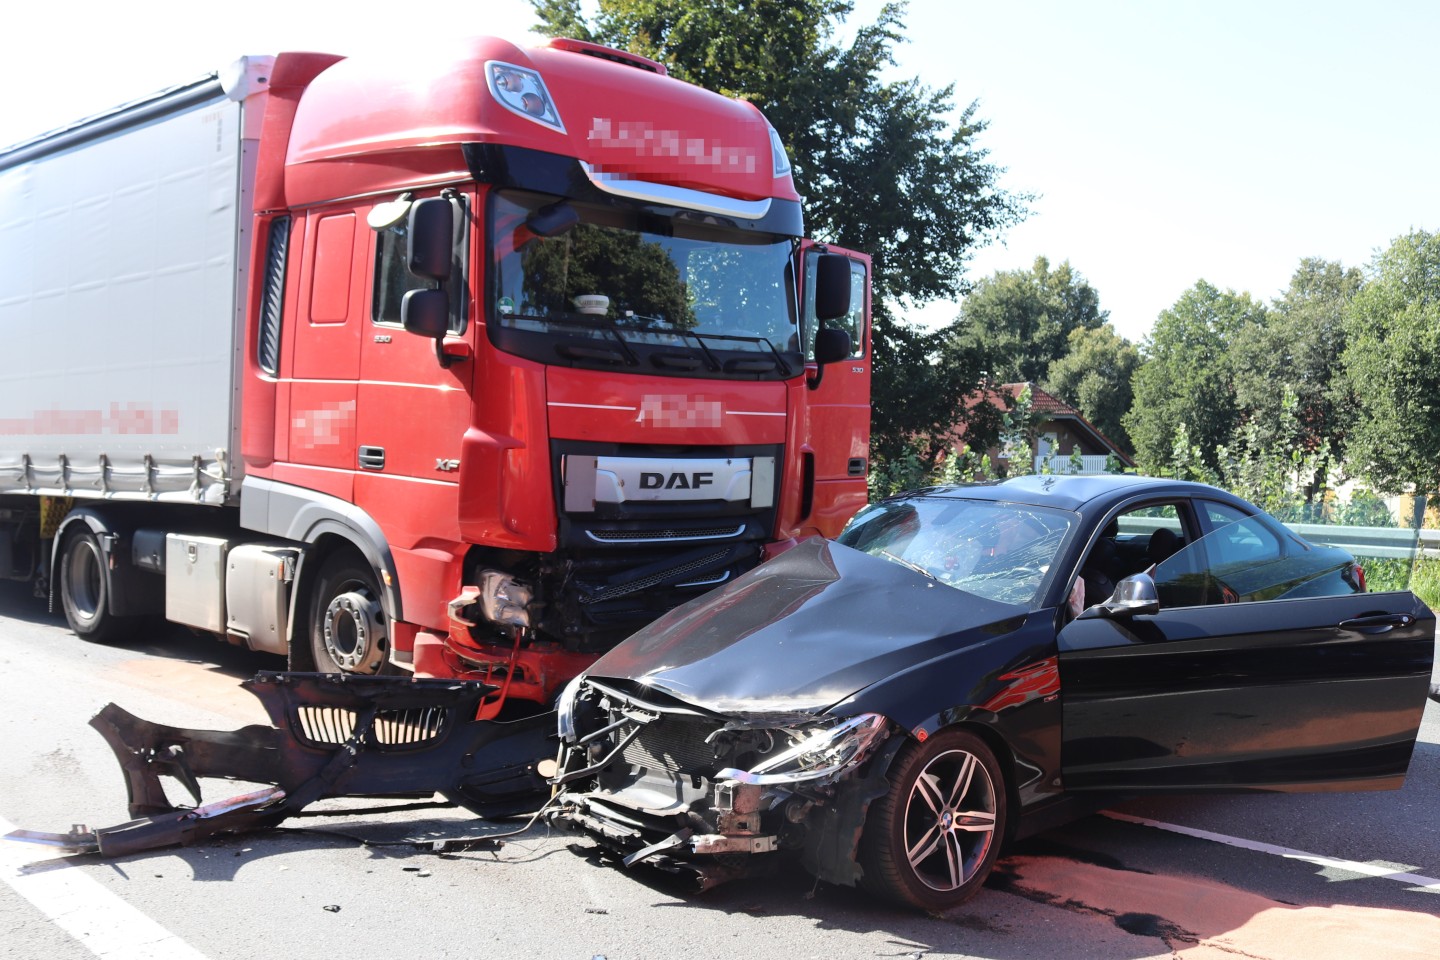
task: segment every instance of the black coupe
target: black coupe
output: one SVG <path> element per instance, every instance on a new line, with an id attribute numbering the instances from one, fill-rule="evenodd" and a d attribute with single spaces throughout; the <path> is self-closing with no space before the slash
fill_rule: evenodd
<path id="1" fill-rule="evenodd" d="M 1096 796 L 1141 792 L 1352 790 L 1398 787 L 1405 775 L 1425 702 L 1434 652 L 1434 615 L 1410 593 L 1366 593 L 1363 570 L 1346 551 L 1311 545 L 1244 500 L 1206 485 L 1132 477 L 1030 476 L 992 484 L 936 488 L 891 498 L 860 511 L 837 541 L 808 540 L 711 594 L 673 611 L 615 648 L 567 687 L 560 701 L 561 754 L 551 820 L 589 833 L 626 859 L 692 873 L 705 885 L 754 871 L 788 851 L 824 881 L 864 885 L 899 902 L 934 911 L 956 905 L 979 890 L 1004 842 L 1058 823 Z"/>

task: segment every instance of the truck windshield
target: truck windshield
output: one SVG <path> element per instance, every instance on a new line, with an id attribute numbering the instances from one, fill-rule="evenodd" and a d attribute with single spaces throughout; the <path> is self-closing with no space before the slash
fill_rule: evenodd
<path id="1" fill-rule="evenodd" d="M 491 200 L 489 226 L 492 269 L 492 322 L 505 330 L 553 335 L 569 342 L 602 341 L 622 351 L 627 360 L 659 348 L 691 355 L 700 366 L 717 372 L 738 353 L 750 356 L 746 369 L 753 375 L 763 366 L 783 376 L 799 371 L 799 344 L 793 268 L 794 239 L 644 213 L 638 209 L 587 205 L 536 194 L 503 191 Z"/>

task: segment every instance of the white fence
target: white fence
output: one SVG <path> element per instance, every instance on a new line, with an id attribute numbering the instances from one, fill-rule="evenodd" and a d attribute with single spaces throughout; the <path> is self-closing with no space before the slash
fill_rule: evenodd
<path id="1" fill-rule="evenodd" d="M 1081 474 L 1105 474 L 1108 456 L 1084 455 L 1080 457 L 1080 470 L 1073 470 L 1072 458 L 1068 455 L 1053 454 L 1048 456 L 1035 456 L 1033 469 L 1035 473 L 1066 474 L 1076 473 Z"/>

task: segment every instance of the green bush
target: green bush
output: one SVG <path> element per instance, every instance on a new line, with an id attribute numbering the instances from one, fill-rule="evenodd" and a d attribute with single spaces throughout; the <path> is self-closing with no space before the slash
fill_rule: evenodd
<path id="1" fill-rule="evenodd" d="M 1364 557 L 1356 557 L 1365 571 L 1367 589 L 1372 592 L 1385 592 L 1409 589 L 1411 577 L 1412 561 L 1408 559 Z"/>
<path id="2" fill-rule="evenodd" d="M 1357 557 L 1366 574 L 1367 589 L 1372 592 L 1385 592 L 1409 589 L 1432 609 L 1440 613 L 1440 559 L 1418 558 L 1414 560 L 1366 557 Z"/>
<path id="3" fill-rule="evenodd" d="M 1433 610 L 1440 611 L 1440 559 L 1417 559 L 1414 565 L 1409 587 L 1415 594 Z"/>

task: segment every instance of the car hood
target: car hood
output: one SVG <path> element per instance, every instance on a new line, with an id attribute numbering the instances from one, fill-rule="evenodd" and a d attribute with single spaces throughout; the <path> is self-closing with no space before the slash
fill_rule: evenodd
<path id="1" fill-rule="evenodd" d="M 959 648 L 1011 631 L 1023 620 L 1025 609 L 967 594 L 899 565 L 817 537 L 801 544 L 720 589 L 669 612 L 607 653 L 587 672 L 587 676 L 635 681 L 697 706 L 727 714 L 818 712 L 893 674 Z"/>

